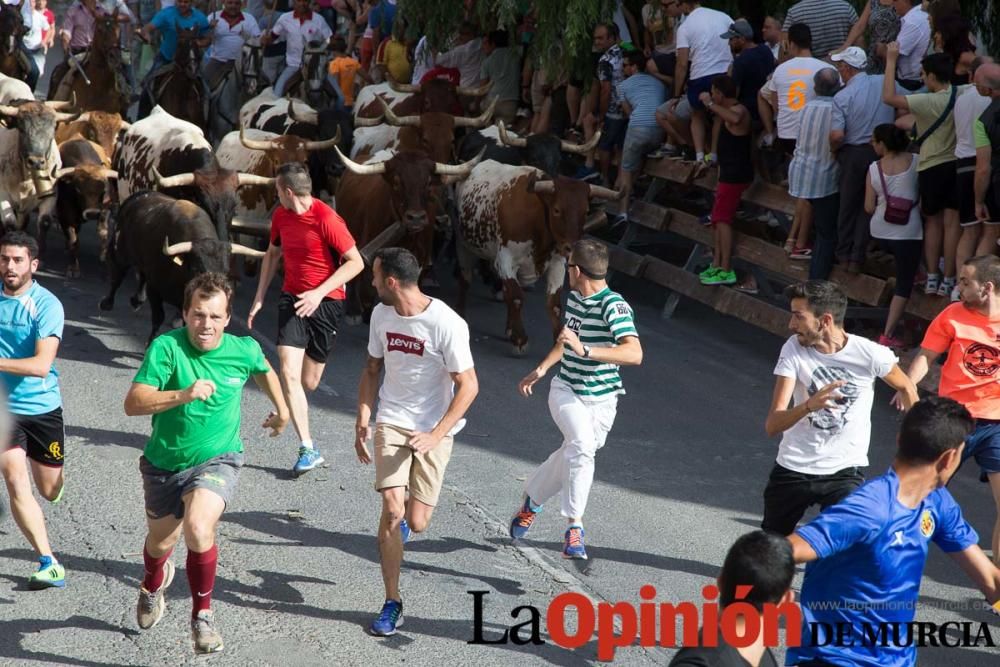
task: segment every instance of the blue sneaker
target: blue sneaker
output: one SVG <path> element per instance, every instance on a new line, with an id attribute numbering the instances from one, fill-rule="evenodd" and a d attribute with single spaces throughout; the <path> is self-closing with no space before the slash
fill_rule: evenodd
<path id="1" fill-rule="evenodd" d="M 57 562 L 50 556 L 42 556 L 38 558 L 39 566 L 38 570 L 29 577 L 29 588 L 32 590 L 37 590 L 49 588 L 61 588 L 65 587 L 65 571 L 62 565 Z"/>
<path id="2" fill-rule="evenodd" d="M 579 559 L 586 560 L 587 556 L 584 543 L 584 528 L 577 526 L 572 526 L 565 532 L 565 544 L 563 552 L 563 557 L 569 559 Z"/>
<path id="3" fill-rule="evenodd" d="M 293 467 L 293 472 L 295 476 L 299 476 L 315 468 L 320 464 L 324 463 L 324 459 L 317 448 L 300 447 L 298 451 L 298 459 Z"/>
<path id="4" fill-rule="evenodd" d="M 532 505 L 530 498 L 526 496 L 522 507 L 512 519 L 510 525 L 509 534 L 512 539 L 520 539 L 524 537 L 532 524 L 537 514 L 541 507 Z"/>
<path id="5" fill-rule="evenodd" d="M 400 530 L 402 541 L 404 545 L 410 540 L 411 536 L 411 531 L 404 517 L 400 522 Z"/>
<path id="6" fill-rule="evenodd" d="M 397 628 L 403 624 L 402 607 L 401 601 L 390 600 L 386 600 L 377 619 L 373 622 L 369 628 L 369 632 L 373 635 L 378 636 L 391 636 L 396 634 Z"/>

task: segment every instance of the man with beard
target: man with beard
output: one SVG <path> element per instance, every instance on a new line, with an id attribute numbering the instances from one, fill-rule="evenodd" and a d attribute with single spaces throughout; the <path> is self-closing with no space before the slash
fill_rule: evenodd
<path id="1" fill-rule="evenodd" d="M 776 461 L 764 492 L 764 513 L 761 528 L 785 535 L 791 534 L 807 509 L 816 503 L 825 508 L 840 501 L 864 483 L 862 468 L 867 466 L 875 378 L 881 378 L 899 392 L 901 409 L 907 409 L 919 399 L 915 385 L 898 366 L 898 360 L 890 349 L 860 336 L 847 334 L 843 327 L 848 298 L 834 282 L 815 280 L 787 287 L 785 294 L 791 303 L 790 330 L 794 333 L 783 346 L 774 373 L 777 378 L 765 429 L 769 436 L 783 434 Z"/>
<path id="2" fill-rule="evenodd" d="M 426 530 L 438 501 L 455 434 L 465 425 L 464 416 L 478 393 L 478 382 L 471 354 L 469 328 L 465 321 L 442 301 L 428 297 L 419 290 L 420 265 L 413 254 L 403 248 L 384 248 L 377 252 L 373 267 L 373 283 L 382 302 L 371 313 L 367 361 L 360 378 L 355 446 L 358 459 L 366 465 L 373 459 L 366 444 L 374 429 L 369 424 L 377 392 L 379 403 L 374 430 L 376 489 L 382 495 L 382 511 L 377 534 L 385 593 L 385 604 L 368 631 L 375 636 L 392 636 L 403 621 L 399 581 L 404 545 L 411 534 Z M 377 383 L 384 368 L 385 376 L 380 390 Z"/>
<path id="3" fill-rule="evenodd" d="M 0 239 L 0 271 L 3 277 L 3 287 L 0 293 L 0 374 L 7 393 L 7 407 L 13 420 L 9 441 L 3 443 L 0 465 L 10 500 L 11 514 L 38 557 L 39 567 L 29 578 L 29 588 L 36 589 L 65 586 L 65 572 L 50 548 L 42 509 L 32 494 L 30 478 L 34 479 L 39 495 L 53 503 L 59 502 L 63 496 L 65 443 L 61 394 L 54 362 L 63 333 L 64 313 L 62 304 L 52 293 L 32 279 L 38 268 L 38 245 L 34 238 L 23 232 L 9 232 Z"/>
<path id="4" fill-rule="evenodd" d="M 921 344 L 921 349 L 911 363 L 908 374 L 912 382 L 919 384 L 940 354 L 948 353 L 942 368 L 938 393 L 962 403 L 975 420 L 975 428 L 966 440 L 962 461 L 974 457 L 981 469 L 981 480 L 989 482 L 996 505 L 1000 509 L 1000 387 L 997 383 L 997 372 L 1000 367 L 1000 259 L 989 254 L 968 259 L 961 269 L 958 284 L 960 301 L 945 308 L 931 323 Z M 993 563 L 1000 563 L 1000 516 L 997 517 L 992 537 Z"/>

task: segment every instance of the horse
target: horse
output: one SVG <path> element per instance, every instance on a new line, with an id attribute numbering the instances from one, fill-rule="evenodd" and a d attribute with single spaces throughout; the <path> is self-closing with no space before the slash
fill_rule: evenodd
<path id="1" fill-rule="evenodd" d="M 18 5 L 0 4 L 0 73 L 23 81 L 27 79 L 29 69 L 23 61 L 23 55 L 20 48 L 26 30 L 21 13 L 23 3 L 30 0 L 22 0 Z"/>
<path id="2" fill-rule="evenodd" d="M 74 94 L 80 109 L 120 114 L 124 119 L 130 105 L 131 92 L 124 74 L 120 41 L 120 26 L 117 7 L 113 14 L 96 17 L 94 37 L 80 65 L 82 71 L 70 72 L 69 62 L 60 63 L 53 71 L 50 81 L 48 100 L 71 100 Z"/>
<path id="3" fill-rule="evenodd" d="M 268 83 L 261 70 L 262 59 L 260 43 L 257 39 L 245 41 L 240 64 L 234 63 L 213 80 L 209 70 L 202 70 L 208 92 L 208 139 L 214 145 L 218 145 L 223 137 L 239 125 L 239 113 L 243 104 L 257 95 Z"/>
<path id="4" fill-rule="evenodd" d="M 289 81 L 285 88 L 285 95 L 298 98 L 315 108 L 324 108 L 329 106 L 324 86 L 327 67 L 330 57 L 326 41 L 310 41 L 304 50 L 301 68 Z"/>
<path id="5" fill-rule="evenodd" d="M 195 27 L 188 29 L 177 28 L 177 47 L 173 62 L 156 73 L 149 87 L 141 96 L 137 118 L 141 119 L 148 116 L 154 106 L 159 105 L 170 115 L 189 122 L 204 130 L 206 126 L 206 104 L 204 88 L 199 69 L 201 58 L 201 51 L 197 44 L 199 29 Z"/>

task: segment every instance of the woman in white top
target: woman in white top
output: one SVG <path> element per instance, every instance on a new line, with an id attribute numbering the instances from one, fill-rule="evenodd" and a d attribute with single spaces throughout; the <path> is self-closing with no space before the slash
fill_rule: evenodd
<path id="1" fill-rule="evenodd" d="M 879 343 L 892 348 L 900 348 L 904 344 L 893 333 L 902 316 L 911 293 L 922 254 L 923 226 L 918 205 L 918 192 L 917 155 L 908 152 L 909 138 L 905 132 L 892 124 L 881 124 L 873 130 L 872 145 L 880 159 L 870 165 L 866 187 L 865 209 L 871 216 L 870 226 L 871 236 L 887 245 L 894 257 L 896 268 L 896 283 L 883 333 L 879 338 Z M 904 223 L 886 221 L 887 195 L 895 199 L 893 209 L 905 200 L 910 203 L 909 214 Z"/>

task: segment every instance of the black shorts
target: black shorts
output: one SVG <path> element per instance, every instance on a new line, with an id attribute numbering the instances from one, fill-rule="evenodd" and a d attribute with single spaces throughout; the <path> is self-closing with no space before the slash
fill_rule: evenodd
<path id="1" fill-rule="evenodd" d="M 774 141 L 773 148 L 778 151 L 790 157 L 794 156 L 795 149 L 797 144 L 797 140 L 777 137 Z"/>
<path id="2" fill-rule="evenodd" d="M 606 151 L 610 151 L 614 149 L 623 147 L 628 125 L 628 117 L 617 118 L 605 117 L 603 125 L 601 129 L 601 137 L 597 146 L 599 150 Z"/>
<path id="3" fill-rule="evenodd" d="M 279 326 L 277 345 L 304 348 L 307 356 L 318 363 L 326 363 L 334 345 L 340 320 L 344 312 L 344 304 L 342 300 L 334 300 L 326 296 L 312 316 L 304 318 L 295 314 L 295 302 L 299 299 L 291 294 L 283 292 L 279 300 L 278 328 Z"/>
<path id="4" fill-rule="evenodd" d="M 956 187 L 956 161 L 952 161 L 934 166 L 919 172 L 918 177 L 918 184 L 921 212 L 926 216 L 937 215 L 947 209 L 959 210 L 958 194 Z"/>
<path id="5" fill-rule="evenodd" d="M 865 481 L 861 469 L 856 467 L 847 468 L 828 475 L 814 475 L 796 472 L 775 464 L 770 474 L 764 493 L 764 516 L 760 528 L 785 536 L 792 534 L 808 508 L 817 504 L 823 509 L 838 502 L 862 485 Z"/>
<path id="6" fill-rule="evenodd" d="M 220 496 L 227 506 L 232 499 L 245 456 L 240 452 L 228 452 L 188 469 L 177 471 L 162 470 L 151 464 L 144 456 L 140 456 L 139 465 L 143 480 L 143 487 L 146 515 L 152 519 L 159 519 L 171 515 L 178 519 L 182 519 L 184 515 L 183 497 L 198 488 L 204 488 Z"/>
<path id="7" fill-rule="evenodd" d="M 10 448 L 17 447 L 24 449 L 28 458 L 41 464 L 52 467 L 60 467 L 64 466 L 65 446 L 65 436 L 62 407 L 49 412 L 37 415 L 23 415 L 13 414 L 10 444 Z"/>

